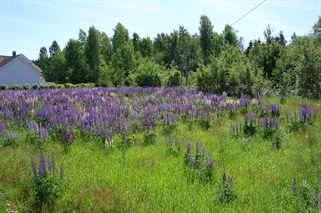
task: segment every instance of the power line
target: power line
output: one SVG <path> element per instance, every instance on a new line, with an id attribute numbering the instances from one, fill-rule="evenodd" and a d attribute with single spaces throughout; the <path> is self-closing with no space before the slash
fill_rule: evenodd
<path id="1" fill-rule="evenodd" d="M 242 19 L 257 8 L 258 7 L 266 1 L 267 0 L 263 0 L 261 3 L 256 6 L 251 10 L 244 15 L 233 23 L 230 25 L 232 26 L 236 23 Z"/>

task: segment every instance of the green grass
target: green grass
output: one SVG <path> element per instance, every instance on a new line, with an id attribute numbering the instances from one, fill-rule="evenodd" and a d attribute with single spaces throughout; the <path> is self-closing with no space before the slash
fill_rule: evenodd
<path id="1" fill-rule="evenodd" d="M 177 138 L 180 144 L 180 151 L 176 157 L 169 152 L 166 143 L 169 136 L 158 129 L 155 143 L 147 146 L 143 144 L 143 133 L 135 134 L 135 145 L 124 151 L 115 148 L 108 148 L 104 147 L 94 139 L 76 137 L 77 139 L 66 152 L 58 142 L 50 140 L 45 144 L 41 152 L 32 145 L 25 143 L 27 131 L 15 126 L 20 136 L 17 142 L 17 147 L 7 147 L 0 149 L 0 212 L 9 212 L 9 208 L 18 212 L 27 212 L 32 211 L 35 195 L 33 188 L 33 177 L 30 158 L 32 154 L 37 158 L 42 151 L 49 156 L 53 151 L 58 165 L 63 164 L 65 169 L 65 177 L 61 184 L 61 193 L 54 206 L 54 212 L 310 212 L 318 212 L 318 206 L 302 206 L 302 198 L 292 196 L 292 184 L 295 177 L 300 187 L 304 179 L 310 186 L 314 186 L 316 200 L 319 188 L 321 169 L 321 118 L 319 113 L 315 123 L 305 132 L 288 133 L 285 123 L 285 109 L 297 107 L 304 102 L 314 106 L 320 110 L 320 101 L 310 101 L 297 99 L 287 101 L 282 107 L 280 126 L 282 133 L 282 141 L 281 148 L 275 152 L 271 141 L 265 140 L 258 134 L 253 137 L 245 137 L 235 138 L 231 137 L 229 127 L 231 123 L 241 119 L 241 114 L 233 119 L 224 118 L 223 122 L 213 121 L 209 130 L 203 130 L 196 125 L 190 130 L 187 124 L 181 122 L 171 133 L 170 137 L 174 143 Z M 191 141 L 194 150 L 197 138 L 200 145 L 204 144 L 206 151 L 214 158 L 214 182 L 205 183 L 197 179 L 191 180 L 184 164 L 185 144 L 187 140 Z M 236 199 L 228 203 L 219 202 L 223 166 L 226 167 L 227 177 L 233 178 Z M 265 102 L 278 102 L 272 99 Z"/>

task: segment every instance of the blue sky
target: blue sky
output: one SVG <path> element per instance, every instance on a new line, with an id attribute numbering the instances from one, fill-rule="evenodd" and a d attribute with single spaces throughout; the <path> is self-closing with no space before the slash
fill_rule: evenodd
<path id="1" fill-rule="evenodd" d="M 0 55 L 11 55 L 14 49 L 18 54 L 22 53 L 30 59 L 37 59 L 39 55 L 39 49 L 44 46 L 48 48 L 55 39 L 63 50 L 70 37 L 77 40 L 79 29 L 88 30 L 90 26 L 95 26 L 98 30 L 106 32 L 108 36 L 112 37 L 114 28 L 119 21 L 129 30 L 130 37 L 135 32 L 142 37 L 149 37 L 153 39 L 159 32 L 170 33 L 181 25 L 187 28 L 190 34 L 198 33 L 199 22 L 202 14 L 208 16 L 214 26 L 214 31 L 219 33 L 223 31 L 225 24 L 232 24 L 260 3 L 262 0 L 176 0 L 169 1 L 151 0 L 122 0 L 118 1 L 98 0 L 89 1 L 85 0 L 0 0 Z M 321 0 L 299 1 L 266 0 L 265 2 L 245 17 L 233 25 L 234 29 L 238 31 L 237 35 L 244 38 L 246 48 L 249 41 L 258 38 L 263 39 L 263 31 L 269 23 L 274 30 L 272 34 L 277 34 L 282 30 L 288 41 L 294 31 L 298 35 L 304 35 L 309 34 L 313 25 L 321 14 Z"/>

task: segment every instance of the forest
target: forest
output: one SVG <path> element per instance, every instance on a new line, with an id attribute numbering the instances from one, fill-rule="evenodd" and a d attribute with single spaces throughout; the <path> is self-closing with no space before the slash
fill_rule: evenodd
<path id="1" fill-rule="evenodd" d="M 258 93 L 271 93 L 289 97 L 320 98 L 321 88 L 321 16 L 306 35 L 296 35 L 295 31 L 291 36 L 291 40 L 287 41 L 282 31 L 274 35 L 273 28 L 269 25 L 263 30 L 264 40 L 257 39 L 251 40 L 246 48 L 241 36 L 237 35 L 237 30 L 227 24 L 222 32 L 215 32 L 212 22 L 206 15 L 201 15 L 199 25 L 199 32 L 191 35 L 184 26 L 180 26 L 169 34 L 159 33 L 154 38 L 146 37 L 141 38 L 135 31 L 131 37 L 127 29 L 120 22 L 115 26 L 113 35 L 109 36 L 93 26 L 89 28 L 88 33 L 80 28 L 77 39 L 70 38 L 63 50 L 55 40 L 48 49 L 44 47 L 40 48 L 39 57 L 35 62 L 42 70 L 46 80 L 61 84 L 95 83 L 96 86 L 103 87 L 136 86 L 144 87 L 165 86 L 186 86 L 206 92 L 221 94 L 226 91 L 229 96 L 238 97 L 244 94 L 252 96 Z"/>

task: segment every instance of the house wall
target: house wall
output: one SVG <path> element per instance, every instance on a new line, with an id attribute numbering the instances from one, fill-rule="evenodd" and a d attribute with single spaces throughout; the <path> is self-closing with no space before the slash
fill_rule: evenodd
<path id="1" fill-rule="evenodd" d="M 33 68 L 30 64 L 24 60 L 20 58 L 17 58 L 0 69 L 0 84 L 5 84 L 10 88 L 12 84 L 17 84 L 22 85 L 26 83 L 30 84 L 30 85 L 34 84 L 38 84 L 39 87 L 39 79 L 41 75 L 41 73 Z"/>

